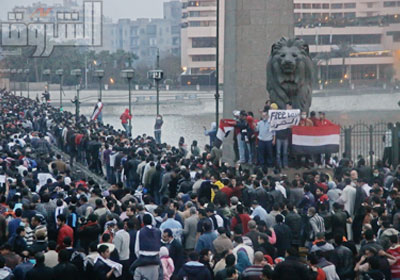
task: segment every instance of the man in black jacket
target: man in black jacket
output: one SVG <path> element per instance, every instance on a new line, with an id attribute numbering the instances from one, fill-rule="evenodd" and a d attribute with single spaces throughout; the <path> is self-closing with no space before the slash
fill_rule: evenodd
<path id="1" fill-rule="evenodd" d="M 273 276 L 272 280 L 294 280 L 292 279 L 301 280 L 310 280 L 316 277 L 312 278 L 313 274 L 307 265 L 300 261 L 298 252 L 296 248 L 291 248 L 287 250 L 285 261 L 281 262 L 277 264 L 274 270 Z"/>
<path id="2" fill-rule="evenodd" d="M 69 261 L 69 258 L 70 254 L 67 250 L 63 249 L 58 253 L 59 264 L 57 265 L 53 268 L 54 278 L 58 280 L 67 280 L 72 279 L 76 280 L 81 278 L 80 277 L 77 267 Z"/>
<path id="3" fill-rule="evenodd" d="M 44 264 L 45 258 L 44 253 L 40 252 L 35 254 L 36 265 L 29 271 L 27 272 L 25 280 L 53 280 L 54 278 L 53 270 L 51 268 L 47 267 Z"/>
<path id="4" fill-rule="evenodd" d="M 296 247 L 299 247 L 301 242 L 301 238 L 302 220 L 301 216 L 296 212 L 295 213 L 293 204 L 289 203 L 287 206 L 289 212 L 286 216 L 285 220 L 285 224 L 290 228 L 292 235 L 292 245 Z"/>
<path id="5" fill-rule="evenodd" d="M 348 248 L 342 245 L 343 241 L 343 235 L 339 234 L 338 234 L 336 235 L 335 236 L 335 247 L 333 256 L 331 260 L 335 265 L 336 267 L 336 271 L 341 280 L 347 280 L 354 279 L 354 273 L 353 266 L 354 268 L 353 261 L 354 263 L 353 255 L 352 251 Z"/>
<path id="6" fill-rule="evenodd" d="M 275 246 L 277 249 L 277 256 L 282 257 L 286 256 L 285 255 L 286 250 L 290 248 L 291 246 L 292 239 L 292 235 L 291 230 L 288 225 L 284 224 L 284 219 L 283 215 L 279 214 L 275 217 L 276 225 L 275 224 L 274 229 L 276 236 L 276 242 Z"/>

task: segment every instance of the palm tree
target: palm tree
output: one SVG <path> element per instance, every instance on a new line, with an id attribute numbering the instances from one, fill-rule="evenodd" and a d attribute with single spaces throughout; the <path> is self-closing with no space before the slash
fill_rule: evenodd
<path id="1" fill-rule="evenodd" d="M 342 78 L 345 76 L 346 72 L 345 61 L 346 57 L 350 57 L 349 56 L 352 51 L 352 48 L 350 44 L 346 42 L 341 42 L 339 46 L 338 45 L 339 49 L 337 50 L 336 51 L 337 55 L 341 57 L 342 59 Z"/>
<path id="2" fill-rule="evenodd" d="M 328 81 L 329 79 L 329 63 L 332 57 L 332 54 L 329 52 L 322 52 L 317 55 L 317 62 L 318 66 L 320 61 L 325 61 L 326 69 L 325 77 L 325 81 Z"/>

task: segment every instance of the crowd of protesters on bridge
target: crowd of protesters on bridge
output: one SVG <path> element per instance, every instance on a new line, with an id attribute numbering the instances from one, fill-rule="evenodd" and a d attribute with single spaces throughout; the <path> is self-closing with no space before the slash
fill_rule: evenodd
<path id="1" fill-rule="evenodd" d="M 399 241 L 400 219 L 400 169 L 387 166 L 378 160 L 373 167 L 366 165 L 363 157 L 356 162 L 343 158 L 327 173 L 313 168 L 291 177 L 271 170 L 267 165 L 252 166 L 242 163 L 231 165 L 215 160 L 212 150 L 201 151 L 195 144 L 189 151 L 181 138 L 178 147 L 157 143 L 153 137 L 144 135 L 129 139 L 124 131 L 88 120 L 84 115 L 76 121 L 73 114 L 25 98 L 12 95 L 2 89 L 0 120 L 0 279 L 225 279 L 329 279 L 400 279 L 400 245 Z M 92 172 L 105 177 L 112 184 L 108 188 L 101 187 L 97 179 L 79 171 L 81 164 L 87 165 Z M 66 157 L 58 149 L 65 151 L 72 158 Z"/>

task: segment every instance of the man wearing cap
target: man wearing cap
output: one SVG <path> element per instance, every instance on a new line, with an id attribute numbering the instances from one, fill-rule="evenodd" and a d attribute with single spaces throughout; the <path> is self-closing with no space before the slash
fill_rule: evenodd
<path id="1" fill-rule="evenodd" d="M 268 112 L 262 112 L 262 119 L 257 123 L 256 130 L 259 134 L 258 135 L 258 161 L 260 165 L 266 165 L 269 167 L 273 167 L 273 145 L 275 145 L 275 132 L 271 131 L 270 120 L 269 122 Z"/>

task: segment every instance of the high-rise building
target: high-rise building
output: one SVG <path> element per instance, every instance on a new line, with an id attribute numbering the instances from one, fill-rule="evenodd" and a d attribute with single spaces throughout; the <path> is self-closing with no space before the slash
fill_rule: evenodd
<path id="1" fill-rule="evenodd" d="M 217 9 L 216 0 L 200 0 L 196 1 L 182 0 L 182 19 L 181 42 L 181 59 L 182 67 L 184 72 L 181 76 L 181 81 L 183 85 L 215 85 L 216 55 L 216 15 Z M 219 57 L 220 69 L 223 69 L 224 31 L 224 0 L 220 0 L 220 20 L 219 47 L 220 53 Z M 219 71 L 220 82 L 223 82 L 223 71 Z"/>
<path id="2" fill-rule="evenodd" d="M 310 51 L 318 66 L 318 75 L 321 85 L 337 84 L 364 85 L 383 85 L 396 78 L 400 78 L 400 1 L 366 0 L 294 0 L 295 23 L 296 21 L 295 35 L 305 40 L 310 46 Z"/>
<path id="3" fill-rule="evenodd" d="M 180 56 L 180 35 L 181 29 L 180 25 L 181 13 L 181 3 L 177 1 L 164 2 L 164 14 L 163 18 L 140 18 L 135 20 L 129 19 L 119 19 L 117 23 L 107 22 L 103 23 L 103 46 L 100 50 L 107 50 L 111 52 L 115 52 L 119 49 L 136 54 L 139 58 L 135 63 L 145 64 L 152 67 L 156 61 L 157 50 L 159 49 L 161 56 Z"/>

